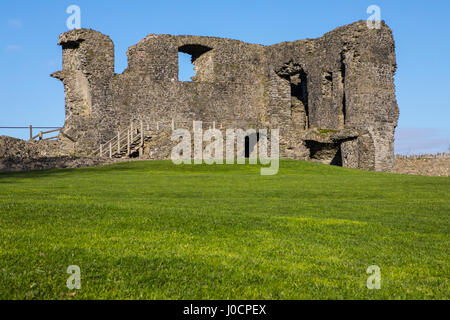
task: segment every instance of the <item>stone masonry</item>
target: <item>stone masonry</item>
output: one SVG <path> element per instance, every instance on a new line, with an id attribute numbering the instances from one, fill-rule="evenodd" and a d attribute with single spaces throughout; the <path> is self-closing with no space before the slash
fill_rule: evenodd
<path id="1" fill-rule="evenodd" d="M 369 29 L 364 20 L 336 29 L 317 39 L 309 39 L 266 46 L 227 39 L 197 36 L 149 35 L 128 50 L 128 68 L 121 74 L 114 74 L 114 45 L 109 37 L 93 30 L 85 29 L 72 30 L 61 35 L 59 40 L 63 53 L 63 69 L 51 75 L 63 82 L 66 95 L 66 117 L 64 127 L 58 139 L 61 153 L 89 155 L 102 144 L 113 138 L 121 128 L 128 126 L 130 121 L 141 120 L 152 124 L 171 120 L 178 124 L 197 121 L 215 122 L 223 128 L 280 128 L 280 157 L 317 161 L 367 170 L 390 171 L 394 164 L 393 143 L 399 112 L 395 97 L 394 76 L 396 69 L 395 46 L 391 29 L 383 22 L 380 29 Z M 167 152 L 161 153 L 157 150 L 168 150 L 172 143 L 167 132 L 154 132 L 148 143 L 146 155 L 152 154 L 155 159 L 167 158 Z M 178 52 L 190 54 L 197 73 L 191 82 L 178 81 Z"/>

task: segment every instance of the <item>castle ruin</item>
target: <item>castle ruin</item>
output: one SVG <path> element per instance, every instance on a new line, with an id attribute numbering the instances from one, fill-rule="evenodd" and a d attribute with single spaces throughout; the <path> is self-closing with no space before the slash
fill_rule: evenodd
<path id="1" fill-rule="evenodd" d="M 212 124 L 217 128 L 280 128 L 280 156 L 284 158 L 314 160 L 346 167 L 380 171 L 391 171 L 394 163 L 393 144 L 399 113 L 395 95 L 394 76 L 396 69 L 395 46 L 391 30 L 382 22 L 380 29 L 369 29 L 364 20 L 336 29 L 317 39 L 309 39 L 266 46 L 227 39 L 197 36 L 149 35 L 128 50 L 128 68 L 121 74 L 114 74 L 114 44 L 108 36 L 90 29 L 73 30 L 61 35 L 59 40 L 63 53 L 63 69 L 51 75 L 64 83 L 66 102 L 66 120 L 58 139 L 61 152 L 68 154 L 91 154 L 106 149 L 108 142 L 115 141 L 113 156 L 130 156 L 130 125 L 136 136 L 141 135 L 140 156 L 155 159 L 168 159 L 172 144 L 167 124 L 185 127 L 194 120 Z M 191 82 L 178 81 L 178 52 L 190 54 L 197 73 Z M 128 139 L 128 151 L 121 152 L 121 148 L 126 148 Z"/>

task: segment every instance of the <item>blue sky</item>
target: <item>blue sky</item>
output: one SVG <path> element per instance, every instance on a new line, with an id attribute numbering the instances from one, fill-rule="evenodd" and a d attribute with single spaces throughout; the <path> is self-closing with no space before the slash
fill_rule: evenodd
<path id="1" fill-rule="evenodd" d="M 450 0 L 421 1 L 363 0 L 291 1 L 277 0 L 257 1 L 201 0 L 179 1 L 112 1 L 94 0 L 84 1 L 47 0 L 43 1 L 3 0 L 0 5 L 0 126 L 62 126 L 64 121 L 64 92 L 62 83 L 49 77 L 50 73 L 61 69 L 61 48 L 56 45 L 59 34 L 66 31 L 67 7 L 73 4 L 80 6 L 82 27 L 95 29 L 110 36 L 115 43 L 116 63 L 116 72 L 121 73 L 126 67 L 126 49 L 150 33 L 207 35 L 230 38 L 267 45 L 279 42 L 318 37 L 335 28 L 368 17 L 366 10 L 369 5 L 375 4 L 381 8 L 381 16 L 393 30 L 397 48 L 398 70 L 395 79 L 400 110 L 400 117 L 395 148 L 397 153 L 412 154 L 448 151 L 450 144 L 450 23 Z M 0 135 L 27 137 L 26 131 L 0 129 Z"/>

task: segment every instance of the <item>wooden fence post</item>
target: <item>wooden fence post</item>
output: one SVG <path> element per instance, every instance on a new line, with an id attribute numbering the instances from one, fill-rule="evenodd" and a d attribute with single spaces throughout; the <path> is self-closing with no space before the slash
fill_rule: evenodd
<path id="1" fill-rule="evenodd" d="M 32 130 L 32 125 L 29 126 L 30 134 L 30 140 L 34 139 L 33 138 L 33 133 L 32 132 L 33 128 Z"/>
<path id="2" fill-rule="evenodd" d="M 103 155 L 103 149 L 102 151 L 103 147 L 101 143 L 100 146 L 100 154 L 99 154 L 101 158 Z"/>
<path id="3" fill-rule="evenodd" d="M 112 158 L 112 144 L 110 141 L 109 146 L 109 157 Z"/>
<path id="4" fill-rule="evenodd" d="M 120 131 L 119 129 L 117 136 L 117 148 L 118 148 L 117 150 L 119 154 L 120 152 Z"/>
<path id="5" fill-rule="evenodd" d="M 130 149 L 130 130 L 128 130 L 127 135 L 127 156 L 129 155 L 131 150 Z"/>
<path id="6" fill-rule="evenodd" d="M 143 127 L 144 128 L 143 122 L 141 119 L 141 133 L 140 131 L 141 135 L 141 146 L 143 146 L 144 142 L 144 131 Z"/>
<path id="7" fill-rule="evenodd" d="M 172 131 L 176 130 L 175 129 L 175 122 L 173 118 L 172 120 Z"/>

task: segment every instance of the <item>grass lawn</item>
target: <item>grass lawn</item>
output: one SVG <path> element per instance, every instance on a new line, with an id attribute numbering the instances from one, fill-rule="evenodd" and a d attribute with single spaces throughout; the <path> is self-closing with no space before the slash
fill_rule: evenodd
<path id="1" fill-rule="evenodd" d="M 7 174 L 0 174 L 0 299 L 342 299 L 449 299 L 450 178 L 399 175 L 359 171 L 299 161 L 282 160 L 278 176 L 261 176 L 257 165 L 174 166 L 170 161 L 122 163 L 104 167 Z M 68 265 L 78 265 L 81 269 L 81 290 L 69 290 L 66 286 Z M 366 269 L 371 265 L 378 265 L 381 270 L 381 290 L 368 290 Z"/>

